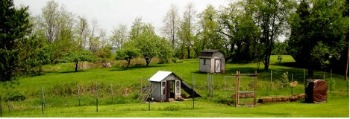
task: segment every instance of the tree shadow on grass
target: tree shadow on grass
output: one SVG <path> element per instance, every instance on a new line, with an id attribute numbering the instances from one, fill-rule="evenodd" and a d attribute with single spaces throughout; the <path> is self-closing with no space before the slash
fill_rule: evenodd
<path id="1" fill-rule="evenodd" d="M 295 62 L 282 62 L 284 63 L 279 63 L 273 64 L 271 65 L 282 66 L 288 67 L 299 68 L 304 68 L 306 67 Z"/>
<path id="2" fill-rule="evenodd" d="M 160 67 L 164 67 L 166 66 L 158 65 L 153 65 L 149 66 L 133 66 L 128 68 L 118 67 L 114 67 L 109 71 L 125 71 L 129 70 L 144 69 L 155 68 Z"/>

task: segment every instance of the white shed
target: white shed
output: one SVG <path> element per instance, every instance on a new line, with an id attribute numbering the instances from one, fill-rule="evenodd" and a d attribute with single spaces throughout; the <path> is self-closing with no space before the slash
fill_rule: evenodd
<path id="1" fill-rule="evenodd" d="M 206 50 L 202 51 L 199 57 L 199 70 L 200 72 L 215 73 L 224 73 L 225 71 L 225 59 L 223 53 L 222 53 L 218 50 Z"/>
<path id="2" fill-rule="evenodd" d="M 157 73 L 152 76 L 149 80 L 151 83 L 152 90 L 151 97 L 156 101 L 166 102 L 172 100 L 178 100 L 186 97 L 181 97 L 181 89 L 184 89 L 187 93 L 196 95 L 194 96 L 196 97 L 200 97 L 198 93 L 196 92 L 190 87 L 182 81 L 182 79 L 173 73 L 169 71 L 158 71 Z"/>

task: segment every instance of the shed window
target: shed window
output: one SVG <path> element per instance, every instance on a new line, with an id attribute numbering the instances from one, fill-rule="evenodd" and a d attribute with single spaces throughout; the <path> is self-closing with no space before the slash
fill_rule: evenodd
<path id="1" fill-rule="evenodd" d="M 203 59 L 203 65 L 206 65 L 206 59 Z"/>

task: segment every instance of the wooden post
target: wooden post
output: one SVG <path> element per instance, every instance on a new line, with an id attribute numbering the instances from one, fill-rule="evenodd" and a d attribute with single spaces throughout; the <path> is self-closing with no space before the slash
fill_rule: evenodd
<path id="1" fill-rule="evenodd" d="M 44 114 L 45 102 L 45 96 L 44 98 L 45 94 L 44 96 L 44 91 L 43 87 L 41 87 L 42 97 L 42 114 Z"/>
<path id="2" fill-rule="evenodd" d="M 3 113 L 2 106 L 2 97 L 0 95 L 0 116 L 1 118 Z"/>
<path id="3" fill-rule="evenodd" d="M 270 91 L 272 88 L 272 81 L 273 77 L 272 79 L 273 75 L 272 70 L 271 71 L 270 84 Z"/>
<path id="4" fill-rule="evenodd" d="M 331 76 L 330 83 L 330 90 L 331 92 L 333 87 L 332 86 L 333 79 L 332 78 L 332 69 L 330 69 Z"/>
<path id="5" fill-rule="evenodd" d="M 235 103 L 235 107 L 237 107 L 239 103 L 239 91 L 240 83 L 239 85 L 240 79 L 240 72 L 238 71 L 236 71 L 236 92 L 235 90 L 236 94 L 235 99 L 236 99 Z"/>
<path id="6" fill-rule="evenodd" d="M 306 86 L 306 81 L 305 72 L 305 68 L 304 70 L 304 89 Z"/>
<path id="7" fill-rule="evenodd" d="M 194 93 L 195 85 L 195 81 L 192 75 L 192 81 L 193 85 L 192 92 L 192 107 L 194 110 Z"/>
<path id="8" fill-rule="evenodd" d="M 9 114 L 11 114 L 11 109 L 9 99 L 7 99 L 7 103 Z"/>
<path id="9" fill-rule="evenodd" d="M 112 101 L 113 103 L 113 97 L 114 99 L 113 94 L 113 88 L 111 83 L 110 86 L 110 90 Z"/>
<path id="10" fill-rule="evenodd" d="M 148 95 L 149 99 L 147 100 L 149 100 L 148 107 L 149 112 L 151 110 L 150 107 L 151 102 L 152 98 L 151 92 L 152 94 L 152 88 L 153 88 L 151 83 L 151 81 L 149 85 L 150 85 L 149 97 Z"/>
<path id="11" fill-rule="evenodd" d="M 291 96 L 293 96 L 293 86 L 290 85 L 291 89 Z M 292 75 L 292 84 L 294 80 L 293 77 L 293 73 Z"/>
<path id="12" fill-rule="evenodd" d="M 258 79 L 257 75 L 257 71 L 255 71 L 255 77 L 254 81 L 255 79 L 254 84 L 254 102 L 253 103 L 255 107 L 256 104 L 256 97 L 257 83 Z M 272 70 L 270 71 L 272 72 Z M 271 74 L 272 74 L 273 73 L 271 73 Z"/>
<path id="13" fill-rule="evenodd" d="M 81 106 L 80 91 L 80 86 L 78 84 L 78 106 Z"/>
<path id="14" fill-rule="evenodd" d="M 98 84 L 96 82 L 96 112 L 98 112 L 98 105 L 99 103 L 98 100 L 99 102 L 98 97 Z"/>
<path id="15" fill-rule="evenodd" d="M 139 95 L 143 95 L 143 91 L 142 86 L 143 85 L 142 82 L 142 76 L 140 79 L 141 87 L 140 88 L 140 92 L 141 94 Z"/>
<path id="16" fill-rule="evenodd" d="M 211 73 L 211 97 L 213 97 L 214 93 L 214 86 L 213 75 Z"/>

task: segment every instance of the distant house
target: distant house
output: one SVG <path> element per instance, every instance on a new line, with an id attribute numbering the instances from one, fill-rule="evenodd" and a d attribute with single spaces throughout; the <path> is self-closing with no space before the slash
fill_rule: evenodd
<path id="1" fill-rule="evenodd" d="M 169 71 L 158 71 L 157 73 L 152 76 L 149 80 L 151 83 L 152 90 L 151 97 L 156 101 L 166 102 L 174 100 L 179 100 L 187 97 L 181 97 L 181 89 L 184 89 L 190 96 L 194 95 L 194 97 L 200 97 L 200 95 L 196 92 L 188 85 L 182 81 L 182 79 L 173 73 Z"/>
<path id="2" fill-rule="evenodd" d="M 218 50 L 206 50 L 202 51 L 199 57 L 200 62 L 199 63 L 199 70 L 200 72 L 215 73 L 224 73 L 225 71 L 225 59 L 223 53 L 222 53 Z"/>

